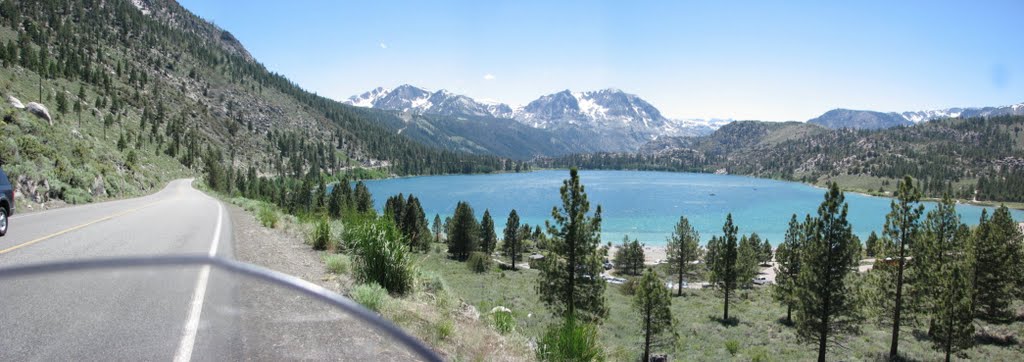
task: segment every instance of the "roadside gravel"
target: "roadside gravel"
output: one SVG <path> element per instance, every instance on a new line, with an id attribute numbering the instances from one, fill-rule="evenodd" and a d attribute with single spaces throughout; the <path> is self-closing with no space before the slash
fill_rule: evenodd
<path id="1" fill-rule="evenodd" d="M 377 360 L 402 361 L 415 360 L 409 352 L 375 331 L 368 325 L 307 297 L 269 285 L 257 283 L 245 283 L 239 294 L 242 313 L 242 333 L 247 359 L 266 360 Z M 303 243 L 302 231 L 286 221 L 281 229 L 264 228 L 254 216 L 238 206 L 227 204 L 232 223 L 236 259 L 302 278 L 341 294 L 351 281 L 327 274 L 319 254 Z"/>

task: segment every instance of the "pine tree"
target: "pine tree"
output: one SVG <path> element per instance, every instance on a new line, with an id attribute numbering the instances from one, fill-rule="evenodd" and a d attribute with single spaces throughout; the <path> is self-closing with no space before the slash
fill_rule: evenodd
<path id="1" fill-rule="evenodd" d="M 496 247 L 497 239 L 494 222 L 489 212 L 486 208 L 481 221 L 481 251 L 485 252 L 488 256 L 492 255 Z"/>
<path id="2" fill-rule="evenodd" d="M 560 190 L 562 207 L 554 207 L 552 211 L 553 223 L 547 223 L 549 233 L 552 238 L 550 247 L 541 266 L 537 291 L 542 301 L 557 315 L 564 317 L 572 317 L 587 321 L 599 322 L 607 316 L 608 310 L 604 298 L 605 281 L 599 277 L 602 271 L 601 257 L 598 253 L 598 245 L 600 241 L 601 217 L 601 207 L 597 206 L 593 216 L 586 216 L 590 209 L 590 204 L 576 169 L 572 168 L 570 172 L 570 178 L 564 181 Z"/>
<path id="3" fill-rule="evenodd" d="M 828 343 L 837 334 L 855 332 L 860 320 L 856 301 L 846 277 L 854 266 L 853 262 L 856 251 L 853 242 L 852 231 L 847 219 L 847 205 L 837 185 L 832 182 L 818 211 L 818 216 L 811 221 L 810 231 L 802 248 L 800 263 L 801 267 L 797 279 L 796 323 L 798 335 L 803 341 L 812 341 L 818 343 L 818 361 L 824 362 Z"/>
<path id="4" fill-rule="evenodd" d="M 707 267 L 711 273 L 710 281 L 723 291 L 724 295 L 724 304 L 723 321 L 729 321 L 729 304 L 731 292 L 737 288 L 741 272 L 738 269 L 737 233 L 738 229 L 733 223 L 731 213 L 727 215 L 726 221 L 723 227 L 723 236 L 714 238 L 709 242 L 708 247 Z"/>
<path id="5" fill-rule="evenodd" d="M 636 238 L 630 242 L 628 235 L 625 235 L 621 245 L 616 250 L 613 260 L 617 270 L 624 274 L 633 275 L 640 275 L 644 268 L 644 263 L 645 259 L 643 247 Z"/>
<path id="6" fill-rule="evenodd" d="M 385 205 L 383 209 L 383 214 L 393 220 L 395 225 L 401 230 L 404 219 L 403 214 L 406 209 L 406 200 L 404 194 L 400 193 L 398 195 L 394 195 L 390 197 L 385 201 Z"/>
<path id="7" fill-rule="evenodd" d="M 938 303 L 934 311 L 933 318 L 932 340 L 935 347 L 942 349 L 945 354 L 945 361 L 950 362 L 952 353 L 974 346 L 974 334 L 973 317 L 971 309 L 971 293 L 972 287 L 968 278 L 969 267 L 965 261 L 958 261 L 945 264 L 941 267 L 943 274 L 949 277 L 942 281 L 940 294 L 936 295 Z M 958 232 L 964 238 L 969 237 L 969 232 L 966 226 L 961 228 L 962 232 Z"/>
<path id="8" fill-rule="evenodd" d="M 878 254 L 879 243 L 879 239 L 875 231 L 872 231 L 868 237 L 865 243 L 865 256 L 869 258 L 875 258 Z"/>
<path id="9" fill-rule="evenodd" d="M 354 198 L 356 211 L 362 213 L 373 212 L 373 201 L 371 193 L 362 181 L 356 182 L 353 198 Z"/>
<path id="10" fill-rule="evenodd" d="M 503 234 L 503 240 L 502 247 L 504 254 L 510 258 L 513 271 L 517 269 L 516 264 L 520 258 L 522 251 L 522 247 L 519 232 L 519 217 L 514 209 L 510 211 Z"/>
<path id="11" fill-rule="evenodd" d="M 429 236 L 430 232 L 427 227 L 426 217 L 418 198 L 410 194 L 405 203 L 405 209 L 402 213 L 403 220 L 400 226 L 403 233 L 409 242 L 411 251 L 417 249 L 424 251 L 429 250 Z"/>
<path id="12" fill-rule="evenodd" d="M 455 259 L 461 261 L 465 261 L 471 253 L 477 251 L 480 245 L 479 239 L 480 227 L 475 218 L 474 212 L 471 206 L 466 202 L 460 202 L 457 205 L 451 223 L 451 228 L 448 239 L 448 253 Z"/>
<path id="13" fill-rule="evenodd" d="M 443 228 L 442 222 L 439 214 L 435 214 L 435 217 L 433 221 L 432 230 L 435 236 L 435 241 L 440 243 L 441 239 L 441 235 Z"/>
<path id="14" fill-rule="evenodd" d="M 773 256 L 772 247 L 768 239 L 764 239 L 761 245 L 761 251 L 759 255 L 760 256 L 759 260 L 761 265 L 768 265 L 771 263 Z"/>
<path id="15" fill-rule="evenodd" d="M 667 243 L 667 255 L 670 272 L 677 277 L 677 295 L 682 295 L 683 282 L 694 267 L 692 263 L 698 259 L 699 255 L 699 234 L 685 216 L 680 216 L 672 234 Z"/>
<path id="16" fill-rule="evenodd" d="M 980 222 L 974 233 L 974 281 L 975 293 L 973 307 L 976 317 L 988 321 L 996 322 L 1008 319 L 1011 315 L 1009 307 L 1013 297 L 1019 264 L 1015 265 L 1019 258 L 1020 248 L 1020 237 L 1007 208 L 1003 205 L 993 213 L 990 220 L 987 215 L 987 211 L 983 211 Z"/>
<path id="17" fill-rule="evenodd" d="M 902 181 L 898 182 L 895 198 L 891 203 L 891 211 L 886 217 L 886 222 L 884 228 L 884 234 L 896 243 L 897 249 L 897 265 L 895 285 L 895 303 L 893 312 L 891 341 L 889 356 L 890 360 L 895 360 L 898 355 L 898 347 L 903 305 L 904 276 L 906 265 L 907 249 L 912 247 L 912 243 L 917 237 L 920 226 L 920 220 L 924 207 L 920 203 L 920 189 L 915 188 L 913 180 L 910 176 L 906 176 Z"/>
<path id="18" fill-rule="evenodd" d="M 671 300 L 669 290 L 664 287 L 661 281 L 653 270 L 647 269 L 639 280 L 633 300 L 633 306 L 639 315 L 641 327 L 644 334 L 643 361 L 650 361 L 650 350 L 655 338 L 660 334 L 670 330 L 672 325 Z"/>
<path id="19" fill-rule="evenodd" d="M 342 213 L 343 203 L 342 188 L 348 186 L 339 184 L 334 185 L 331 190 L 330 195 L 328 201 L 328 213 L 331 218 L 336 219 L 340 218 Z"/>
<path id="20" fill-rule="evenodd" d="M 793 214 L 789 223 L 784 242 L 777 247 L 776 254 L 776 285 L 773 290 L 773 295 L 776 299 L 787 307 L 786 324 L 792 324 L 792 310 L 797 298 L 797 278 L 800 272 L 800 259 L 805 237 L 804 231 L 805 227 L 797 220 L 797 215 Z"/>
<path id="21" fill-rule="evenodd" d="M 739 287 L 745 288 L 750 287 L 758 272 L 758 268 L 761 251 L 760 238 L 756 233 L 752 233 L 749 237 L 745 235 L 741 238 L 738 247 L 737 268 Z"/>

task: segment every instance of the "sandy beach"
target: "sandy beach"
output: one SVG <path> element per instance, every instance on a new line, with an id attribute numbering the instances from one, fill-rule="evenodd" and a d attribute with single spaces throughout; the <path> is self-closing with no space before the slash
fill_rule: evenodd
<path id="1" fill-rule="evenodd" d="M 645 265 L 654 265 L 659 263 L 657 262 L 667 260 L 667 249 L 663 246 L 644 246 Z M 610 248 L 607 256 L 608 260 L 613 260 L 615 253 L 619 246 L 620 245 L 614 245 Z"/>

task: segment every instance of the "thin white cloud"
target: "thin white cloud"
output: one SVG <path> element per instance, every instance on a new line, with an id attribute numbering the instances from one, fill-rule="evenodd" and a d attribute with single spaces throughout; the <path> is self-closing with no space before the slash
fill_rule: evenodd
<path id="1" fill-rule="evenodd" d="M 385 43 L 381 42 L 382 43 L 379 43 L 380 48 L 385 49 L 389 48 L 387 47 L 389 46 Z"/>
<path id="2" fill-rule="evenodd" d="M 489 74 L 485 74 L 483 77 L 484 80 L 487 81 L 495 80 L 496 78 L 493 74 L 487 73 Z"/>

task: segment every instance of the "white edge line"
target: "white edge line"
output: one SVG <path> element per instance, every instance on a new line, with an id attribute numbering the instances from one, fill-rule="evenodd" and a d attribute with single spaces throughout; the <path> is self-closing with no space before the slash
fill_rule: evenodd
<path id="1" fill-rule="evenodd" d="M 208 265 L 202 267 L 198 277 L 189 312 L 182 337 L 174 357 L 174 362 L 186 362 L 191 360 L 194 344 L 197 333 L 210 272 L 210 266 Z M 210 257 L 214 257 L 218 249 L 222 225 L 223 210 L 221 204 L 217 201 L 218 211 L 218 216 L 213 238 L 209 252 Z"/>

